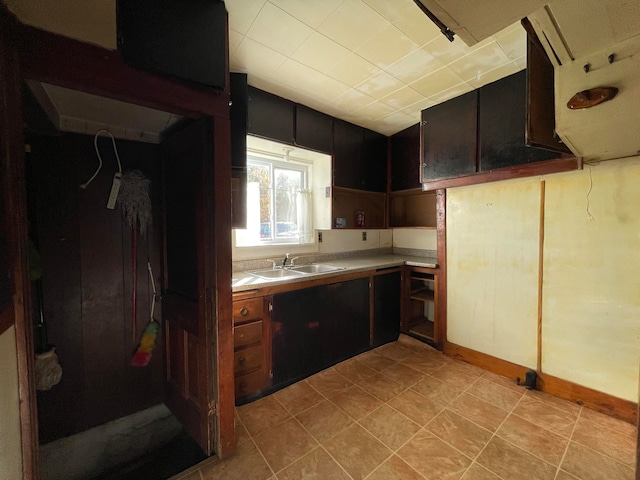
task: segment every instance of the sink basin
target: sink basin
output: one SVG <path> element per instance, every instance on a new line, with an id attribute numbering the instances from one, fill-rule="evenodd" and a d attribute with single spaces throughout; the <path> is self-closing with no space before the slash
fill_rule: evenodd
<path id="1" fill-rule="evenodd" d="M 299 272 L 304 274 L 325 273 L 344 269 L 344 267 L 338 267 L 330 265 L 322 264 L 310 264 L 308 265 L 303 265 L 291 268 L 290 271 L 294 271 Z"/>
<path id="2" fill-rule="evenodd" d="M 269 269 L 267 270 L 261 270 L 259 271 L 247 272 L 251 275 L 256 276 L 260 278 L 267 279 L 283 279 L 298 278 L 304 274 L 294 270 L 286 269 Z"/>

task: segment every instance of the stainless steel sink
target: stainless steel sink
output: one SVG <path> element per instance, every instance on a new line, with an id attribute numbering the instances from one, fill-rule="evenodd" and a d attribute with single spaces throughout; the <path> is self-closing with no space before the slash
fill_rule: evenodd
<path id="1" fill-rule="evenodd" d="M 344 269 L 344 267 L 338 267 L 330 265 L 324 264 L 310 264 L 308 265 L 303 265 L 295 267 L 291 267 L 290 271 L 294 271 L 306 274 L 325 273 Z"/>
<path id="2" fill-rule="evenodd" d="M 267 270 L 261 270 L 259 271 L 247 272 L 251 275 L 256 276 L 260 278 L 267 279 L 283 279 L 298 278 L 304 275 L 303 273 L 290 269 L 269 269 Z"/>

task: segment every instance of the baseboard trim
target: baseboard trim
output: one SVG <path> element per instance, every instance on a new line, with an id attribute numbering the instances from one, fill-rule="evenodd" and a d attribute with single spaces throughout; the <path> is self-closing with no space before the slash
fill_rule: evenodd
<path id="1" fill-rule="evenodd" d="M 565 380 L 538 371 L 538 390 L 556 396 L 587 407 L 593 410 L 609 415 L 627 422 L 636 425 L 638 416 L 638 405 L 634 402 L 629 401 Z M 507 377 L 516 381 L 517 378 L 524 379 L 529 368 L 449 342 L 445 342 L 443 350 L 446 355 L 485 369 L 499 375 Z"/>

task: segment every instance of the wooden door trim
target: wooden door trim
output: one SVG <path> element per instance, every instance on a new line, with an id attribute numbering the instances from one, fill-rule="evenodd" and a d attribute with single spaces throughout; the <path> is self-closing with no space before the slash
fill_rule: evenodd
<path id="1" fill-rule="evenodd" d="M 446 189 L 440 189 L 436 191 L 436 225 L 437 247 L 437 262 L 438 266 L 436 291 L 436 322 L 435 326 L 434 339 L 440 350 L 442 350 L 447 340 L 447 256 L 446 233 Z"/>
<path id="2" fill-rule="evenodd" d="M 30 479 L 39 477 L 39 446 L 36 409 L 33 336 L 31 320 L 32 316 L 30 281 L 28 275 L 26 188 L 25 181 L 24 148 L 19 62 L 13 34 L 16 21 L 3 4 L 0 7 L 0 75 L 0 103 L 3 107 L 0 111 L 0 161 L 2 165 L 0 169 L 5 175 L 0 176 L 1 189 L 5 197 L 6 225 L 0 226 L 7 229 L 7 251 L 13 287 L 13 305 L 3 312 L 3 330 L 15 324 L 20 411 L 22 462 L 23 478 Z M 9 312 L 13 313 L 12 319 Z"/>

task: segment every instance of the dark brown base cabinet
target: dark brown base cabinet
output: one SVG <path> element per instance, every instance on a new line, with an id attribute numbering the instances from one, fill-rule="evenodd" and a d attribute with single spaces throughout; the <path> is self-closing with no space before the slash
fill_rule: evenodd
<path id="1" fill-rule="evenodd" d="M 382 274 L 374 277 L 373 289 L 374 302 L 373 335 L 373 346 L 376 347 L 397 340 L 400 333 L 401 317 L 401 301 L 402 283 L 401 272 L 397 272 Z"/>
<path id="2" fill-rule="evenodd" d="M 343 282 L 276 294 L 272 298 L 273 309 L 271 313 L 273 346 L 273 388 L 277 389 L 309 376 L 345 359 L 367 350 L 370 342 L 369 277 Z"/>

